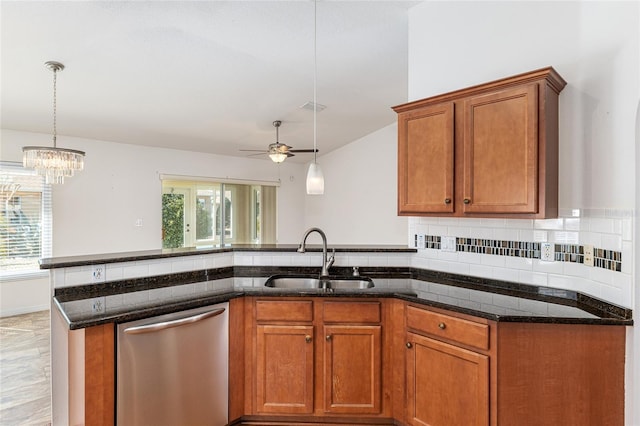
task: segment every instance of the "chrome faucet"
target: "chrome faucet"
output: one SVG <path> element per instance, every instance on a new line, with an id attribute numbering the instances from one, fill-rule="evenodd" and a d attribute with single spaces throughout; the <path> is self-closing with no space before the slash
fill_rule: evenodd
<path id="1" fill-rule="evenodd" d="M 306 240 L 309 234 L 313 232 L 319 233 L 322 239 L 323 243 L 323 256 L 321 272 L 320 273 L 320 277 L 324 277 L 329 275 L 329 270 L 333 264 L 335 260 L 335 249 L 333 249 L 332 255 L 328 260 L 327 255 L 327 241 L 325 233 L 321 229 L 313 227 L 307 230 L 304 235 L 302 241 L 297 250 L 297 252 L 301 253 L 305 253 Z"/>

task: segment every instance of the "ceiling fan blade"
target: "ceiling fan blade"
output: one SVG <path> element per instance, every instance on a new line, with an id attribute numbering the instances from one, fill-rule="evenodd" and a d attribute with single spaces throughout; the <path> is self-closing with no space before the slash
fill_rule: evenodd
<path id="1" fill-rule="evenodd" d="M 264 150 L 248 149 L 239 149 L 239 151 L 244 152 L 257 152 L 266 153 L 266 151 Z"/>
<path id="2" fill-rule="evenodd" d="M 319 150 L 317 149 L 290 149 L 289 152 L 300 153 L 310 153 L 319 152 Z"/>
<path id="3" fill-rule="evenodd" d="M 247 155 L 247 157 L 250 157 L 264 155 L 269 154 L 266 152 L 258 152 L 260 153 L 252 154 Z"/>

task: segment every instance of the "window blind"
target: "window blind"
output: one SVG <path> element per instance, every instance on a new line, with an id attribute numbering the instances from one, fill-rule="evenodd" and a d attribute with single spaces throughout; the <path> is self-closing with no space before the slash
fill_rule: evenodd
<path id="1" fill-rule="evenodd" d="M 0 279 L 17 279 L 41 273 L 38 259 L 51 256 L 52 238 L 52 216 L 51 185 L 44 185 L 44 179 L 33 171 L 22 167 L 19 163 L 0 162 Z"/>

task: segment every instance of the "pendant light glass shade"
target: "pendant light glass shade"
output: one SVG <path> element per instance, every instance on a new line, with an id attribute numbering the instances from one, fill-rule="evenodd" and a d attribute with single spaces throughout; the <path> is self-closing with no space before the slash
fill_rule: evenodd
<path id="1" fill-rule="evenodd" d="M 48 61 L 44 65 L 53 72 L 53 147 L 35 146 L 27 146 L 23 147 L 23 167 L 35 169 L 38 174 L 45 177 L 45 184 L 64 184 L 64 177 L 70 177 L 74 176 L 75 172 L 83 170 L 85 153 L 82 151 L 56 147 L 57 130 L 56 125 L 57 101 L 56 92 L 57 72 L 64 70 L 64 65 L 58 62 Z"/>
<path id="2" fill-rule="evenodd" d="M 308 195 L 322 195 L 324 192 L 324 178 L 323 173 L 319 165 L 315 162 L 310 164 L 307 175 L 306 184 L 306 190 Z"/>
<path id="3" fill-rule="evenodd" d="M 276 163 L 280 163 L 287 159 L 287 155 L 283 153 L 271 153 L 273 154 L 269 154 L 269 156 L 272 161 Z"/>

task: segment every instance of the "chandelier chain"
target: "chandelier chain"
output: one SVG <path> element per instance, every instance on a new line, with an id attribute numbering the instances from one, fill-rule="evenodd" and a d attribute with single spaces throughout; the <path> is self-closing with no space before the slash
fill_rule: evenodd
<path id="1" fill-rule="evenodd" d="M 57 141 L 57 70 L 55 67 L 53 70 L 53 145 L 56 149 Z"/>

